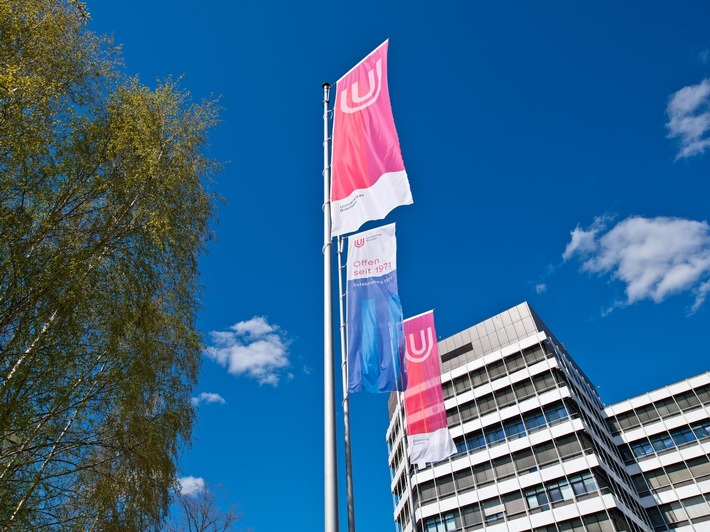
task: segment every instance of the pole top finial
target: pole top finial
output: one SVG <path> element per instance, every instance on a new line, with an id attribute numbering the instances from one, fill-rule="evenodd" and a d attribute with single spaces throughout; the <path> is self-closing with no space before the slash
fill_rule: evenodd
<path id="1" fill-rule="evenodd" d="M 330 87 L 330 83 L 326 82 L 325 81 L 322 85 L 323 88 L 325 89 Z"/>

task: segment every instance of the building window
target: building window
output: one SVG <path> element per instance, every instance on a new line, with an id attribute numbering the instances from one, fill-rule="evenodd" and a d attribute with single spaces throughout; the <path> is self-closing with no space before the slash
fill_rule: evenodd
<path id="1" fill-rule="evenodd" d="M 698 399 L 692 391 L 689 391 L 674 397 L 679 406 L 683 411 L 691 410 L 700 405 L 700 401 Z"/>
<path id="2" fill-rule="evenodd" d="M 704 439 L 710 437 L 710 420 L 706 420 L 702 422 L 694 425 L 693 424 L 692 428 L 695 434 L 698 439 Z"/>
<path id="3" fill-rule="evenodd" d="M 635 456 L 639 458 L 647 456 L 653 454 L 653 446 L 645 439 L 640 441 L 636 442 L 631 445 L 631 448 Z"/>
<path id="4" fill-rule="evenodd" d="M 471 451 L 486 447 L 486 440 L 483 434 L 480 431 L 468 437 L 466 441 L 468 449 Z"/>
<path id="5" fill-rule="evenodd" d="M 671 432 L 671 436 L 676 446 L 680 446 L 692 442 L 696 440 L 695 436 L 690 427 L 683 427 L 683 428 L 675 430 Z"/>
<path id="6" fill-rule="evenodd" d="M 522 421 L 518 419 L 506 422 L 504 429 L 506 436 L 510 440 L 525 436 L 525 427 Z"/>
<path id="7" fill-rule="evenodd" d="M 545 409 L 545 416 L 549 424 L 551 425 L 562 420 L 567 418 L 568 414 L 566 408 L 562 405 Z"/>
<path id="8" fill-rule="evenodd" d="M 501 441 L 505 440 L 505 434 L 501 426 L 494 426 L 486 430 L 486 441 L 489 445 L 493 445 Z"/>
<path id="9" fill-rule="evenodd" d="M 544 511 L 549 509 L 549 502 L 547 494 L 542 486 L 537 488 L 526 490 L 524 493 L 529 509 L 532 510 Z"/>
<path id="10" fill-rule="evenodd" d="M 530 432 L 537 430 L 545 426 L 546 423 L 545 418 L 541 411 L 537 413 L 534 413 L 525 417 L 524 421 L 526 429 Z"/>
<path id="11" fill-rule="evenodd" d="M 474 527 L 481 524 L 483 520 L 479 505 L 472 505 L 474 506 L 469 506 L 462 509 L 463 522 L 464 526 Z"/>
<path id="12" fill-rule="evenodd" d="M 485 501 L 482 504 L 485 521 L 489 523 L 505 518 L 505 508 L 498 497 L 495 498 Z"/>
<path id="13" fill-rule="evenodd" d="M 578 496 L 593 492 L 597 489 L 596 483 L 592 474 L 593 473 L 587 473 L 571 477 L 570 477 L 569 481 L 576 496 Z"/>
<path id="14" fill-rule="evenodd" d="M 571 500 L 573 497 L 573 491 L 569 484 L 566 480 L 563 480 L 553 483 L 548 486 L 548 493 L 550 501 L 554 503 L 565 500 Z"/>
<path id="15" fill-rule="evenodd" d="M 666 434 L 662 434 L 652 438 L 651 443 L 653 447 L 656 452 L 660 452 L 665 450 L 672 449 L 675 447 L 674 443 L 670 435 Z"/>
<path id="16" fill-rule="evenodd" d="M 427 532 L 445 532 L 457 530 L 455 519 L 455 515 L 454 512 L 441 516 L 432 517 L 426 520 L 424 526 L 424 530 Z"/>

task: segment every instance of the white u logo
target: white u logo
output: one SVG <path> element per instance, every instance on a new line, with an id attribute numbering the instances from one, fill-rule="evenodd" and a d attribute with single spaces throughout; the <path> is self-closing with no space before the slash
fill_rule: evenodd
<path id="1" fill-rule="evenodd" d="M 431 327 L 426 328 L 427 337 L 425 340 L 425 330 L 419 330 L 421 347 L 418 348 L 415 344 L 414 334 L 407 335 L 406 354 L 407 359 L 416 363 L 423 363 L 430 355 L 434 346 L 433 332 Z"/>
<path id="2" fill-rule="evenodd" d="M 351 106 L 348 101 L 348 87 L 341 92 L 340 107 L 342 112 L 350 114 L 361 110 L 373 104 L 378 98 L 380 93 L 382 82 L 382 60 L 378 59 L 375 66 L 377 79 L 375 81 L 375 73 L 372 69 L 368 71 L 368 89 L 366 94 L 361 95 L 359 88 L 359 81 L 355 81 L 351 86 L 351 98 L 353 105 Z"/>

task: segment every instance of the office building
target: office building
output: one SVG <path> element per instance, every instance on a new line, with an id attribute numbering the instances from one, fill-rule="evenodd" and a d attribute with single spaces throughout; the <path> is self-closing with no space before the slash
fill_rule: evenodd
<path id="1" fill-rule="evenodd" d="M 482 530 L 489 531 L 603 531 L 710 530 L 710 372 L 607 407 L 600 400 L 596 389 L 559 342 L 526 302 L 439 342 L 443 389 L 449 429 L 456 443 L 457 455 L 420 469 L 407 463 L 402 402 L 395 393 L 389 397 L 390 422 L 387 433 L 396 531 L 426 532 Z"/>

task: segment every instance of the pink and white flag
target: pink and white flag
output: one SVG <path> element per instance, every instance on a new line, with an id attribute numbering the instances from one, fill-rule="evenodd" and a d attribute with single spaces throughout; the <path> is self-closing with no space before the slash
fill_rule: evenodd
<path id="1" fill-rule="evenodd" d="M 334 111 L 331 188 L 331 237 L 356 231 L 367 221 L 382 219 L 395 207 L 413 203 L 409 183 L 403 162 L 389 97 L 387 78 L 387 40 L 337 82 L 337 92 Z"/>
<path id="2" fill-rule="evenodd" d="M 456 448 L 448 428 L 441 381 L 440 364 L 434 321 L 433 310 L 418 316 L 404 320 L 404 329 L 406 344 L 406 366 L 408 374 L 408 386 L 404 393 L 410 461 L 422 467 L 428 462 L 438 462 L 456 453 Z"/>

